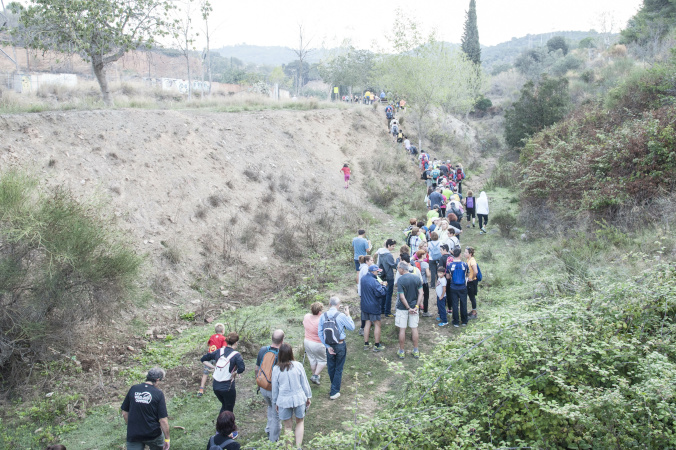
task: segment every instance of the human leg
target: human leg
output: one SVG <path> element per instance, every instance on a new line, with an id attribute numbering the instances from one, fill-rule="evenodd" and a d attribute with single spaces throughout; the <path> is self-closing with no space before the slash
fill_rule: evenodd
<path id="1" fill-rule="evenodd" d="M 272 402 L 272 392 L 264 389 L 260 389 L 260 392 L 266 403 L 267 407 L 267 421 L 266 432 L 268 433 L 268 437 L 271 442 L 275 442 L 278 441 L 281 429 L 281 422 L 274 404 Z"/>
<path id="2" fill-rule="evenodd" d="M 461 323 L 466 325 L 468 323 L 467 304 L 467 287 L 465 286 L 464 288 L 458 291 L 459 302 L 460 310 L 460 315 Z"/>
<path id="3" fill-rule="evenodd" d="M 335 352 L 335 363 L 334 374 L 331 380 L 331 384 L 330 397 L 340 392 L 341 385 L 342 379 L 343 367 L 345 362 L 346 356 L 346 345 L 347 344 L 343 343 L 332 346 Z"/>
<path id="4" fill-rule="evenodd" d="M 446 297 L 444 297 L 440 299 L 437 299 L 437 306 L 440 319 L 440 323 L 446 323 L 448 322 L 446 306 Z"/>
<path id="5" fill-rule="evenodd" d="M 451 288 L 450 291 L 451 302 L 452 314 L 452 322 L 454 326 L 459 326 L 460 322 L 459 321 L 459 300 L 460 298 L 458 290 Z"/>
<path id="6" fill-rule="evenodd" d="M 374 332 L 374 339 L 376 344 L 378 344 L 380 343 L 381 331 L 381 321 L 375 321 Z"/>
<path id="7" fill-rule="evenodd" d="M 394 287 L 394 281 L 392 280 L 388 280 L 387 289 L 385 300 L 382 313 L 383 314 L 391 315 L 392 314 L 391 309 L 391 304 Z"/>
<path id="8" fill-rule="evenodd" d="M 304 433 L 304 418 L 296 418 L 295 436 L 296 444 L 296 448 L 300 448 L 302 444 Z"/>
<path id="9" fill-rule="evenodd" d="M 369 341 L 369 337 L 371 325 L 371 321 L 369 320 L 367 320 L 364 326 L 364 341 L 366 345 Z"/>
<path id="10" fill-rule="evenodd" d="M 433 287 L 436 286 L 437 277 L 438 265 L 439 261 L 437 260 L 430 259 L 429 262 L 429 267 L 431 274 L 431 279 L 429 285 Z M 424 311 L 427 312 L 427 309 Z"/>
<path id="11" fill-rule="evenodd" d="M 413 345 L 414 349 L 417 349 L 418 347 L 419 335 L 418 331 L 418 327 L 416 327 L 411 329 Z"/>
<path id="12" fill-rule="evenodd" d="M 477 307 L 476 302 L 476 297 L 478 285 L 476 280 L 468 282 L 467 287 L 467 293 L 471 303 L 472 311 L 473 312 L 475 312 Z"/>
<path id="13" fill-rule="evenodd" d="M 399 330 L 399 335 L 398 339 L 399 343 L 399 347 L 400 351 L 404 352 L 405 339 L 405 335 L 406 327 L 400 327 Z"/>
<path id="14" fill-rule="evenodd" d="M 336 356 L 334 353 L 333 355 L 326 350 L 327 364 L 327 369 L 330 381 L 333 382 L 335 372 L 336 368 Z"/>
<path id="15" fill-rule="evenodd" d="M 221 403 L 221 408 L 220 413 L 227 411 L 233 412 L 236 399 L 236 391 L 235 387 L 231 387 L 230 389 L 226 390 L 214 390 L 214 393 Z"/>
<path id="16" fill-rule="evenodd" d="M 428 312 L 429 292 L 429 284 L 424 282 L 423 287 L 423 309 L 424 313 Z"/>

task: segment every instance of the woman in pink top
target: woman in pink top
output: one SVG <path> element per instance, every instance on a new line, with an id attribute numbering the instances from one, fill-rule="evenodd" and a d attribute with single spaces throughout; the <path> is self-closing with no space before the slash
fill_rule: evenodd
<path id="1" fill-rule="evenodd" d="M 326 349 L 322 343 L 318 335 L 318 326 L 321 315 L 324 306 L 320 302 L 316 302 L 311 305 L 311 313 L 306 314 L 303 321 L 305 331 L 304 348 L 310 362 L 312 374 L 310 381 L 318 385 L 320 384 L 320 374 L 327 364 Z"/>
<path id="2" fill-rule="evenodd" d="M 343 169 L 342 167 L 340 171 L 344 173 L 344 178 L 345 184 L 344 188 L 346 189 L 349 187 L 349 183 L 351 175 L 351 171 L 348 165 L 349 164 L 344 164 Z"/>

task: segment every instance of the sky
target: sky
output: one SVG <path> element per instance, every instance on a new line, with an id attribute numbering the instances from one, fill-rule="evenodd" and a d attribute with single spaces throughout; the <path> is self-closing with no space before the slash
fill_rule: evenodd
<path id="1" fill-rule="evenodd" d="M 413 18 L 428 32 L 435 30 L 439 40 L 456 43 L 460 41 L 469 0 L 420 0 L 416 1 L 382 0 L 343 0 L 336 2 L 321 0 L 253 0 L 239 1 L 211 0 L 214 9 L 211 22 L 213 31 L 212 48 L 243 43 L 252 45 L 271 46 L 277 45 L 293 47 L 298 45 L 298 25 L 303 24 L 313 48 L 339 46 L 344 39 L 351 39 L 356 47 L 364 49 L 387 49 L 388 24 L 393 22 L 398 6 L 404 18 Z M 613 17 L 613 32 L 617 32 L 626 26 L 626 22 L 640 7 L 642 0 L 476 0 L 480 44 L 490 46 L 529 34 L 549 33 L 555 31 L 587 31 L 591 29 L 601 31 L 600 16 Z"/>

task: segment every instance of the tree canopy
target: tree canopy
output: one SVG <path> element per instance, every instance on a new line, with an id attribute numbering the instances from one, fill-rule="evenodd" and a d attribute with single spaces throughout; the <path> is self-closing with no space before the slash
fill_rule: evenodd
<path id="1" fill-rule="evenodd" d="M 546 45 L 549 52 L 554 52 L 559 49 L 563 51 L 563 55 L 567 55 L 569 48 L 564 37 L 560 36 L 555 36 L 547 41 Z"/>
<path id="2" fill-rule="evenodd" d="M 337 54 L 322 62 L 319 66 L 319 72 L 323 80 L 333 86 L 347 86 L 351 94 L 353 86 L 363 88 L 371 82 L 375 63 L 375 58 L 373 53 L 367 50 L 357 50 L 350 44 L 342 46 L 339 50 Z"/>
<path id="3" fill-rule="evenodd" d="M 470 0 L 469 9 L 466 14 L 466 18 L 464 26 L 464 32 L 462 37 L 461 46 L 463 51 L 472 62 L 476 64 L 481 64 L 481 51 L 477 21 L 476 4 L 475 0 Z"/>
<path id="4" fill-rule="evenodd" d="M 626 28 L 621 31 L 621 43 L 627 44 L 632 43 L 637 43 L 640 45 L 645 45 L 651 41 L 660 40 L 675 26 L 676 16 L 676 0 L 643 0 L 643 4 L 639 10 L 629 21 Z"/>
<path id="5" fill-rule="evenodd" d="M 26 41 L 26 45 L 32 48 L 61 51 L 78 54 L 91 64 L 100 86 L 103 99 L 106 104 L 111 104 L 105 70 L 107 65 L 119 59 L 129 50 L 149 46 L 153 43 L 156 35 L 165 33 L 166 14 L 173 7 L 167 0 L 32 0 L 30 5 L 21 16 L 21 22 L 28 28 L 35 30 Z"/>

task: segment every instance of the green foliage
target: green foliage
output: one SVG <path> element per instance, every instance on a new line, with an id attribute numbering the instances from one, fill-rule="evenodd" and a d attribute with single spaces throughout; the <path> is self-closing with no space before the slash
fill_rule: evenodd
<path id="1" fill-rule="evenodd" d="M 639 10 L 629 21 L 626 28 L 621 31 L 621 43 L 627 44 L 634 43 L 641 45 L 646 45 L 652 41 L 662 39 L 673 29 L 676 18 L 676 3 L 672 0 L 644 0 L 643 4 Z"/>
<path id="2" fill-rule="evenodd" d="M 619 208 L 629 202 L 633 205 L 646 205 L 671 192 L 676 181 L 676 130 L 673 124 L 676 119 L 675 65 L 661 66 L 633 75 L 623 84 L 609 93 L 604 105 L 589 105 L 577 111 L 566 120 L 542 132 L 533 138 L 522 152 L 522 161 L 525 171 L 523 199 L 527 202 L 543 200 L 558 211 L 575 214 L 583 210 L 590 210 L 600 214 L 609 214 L 611 219 Z M 582 193 L 578 202 L 568 202 L 571 192 Z"/>
<path id="3" fill-rule="evenodd" d="M 511 231 L 515 228 L 517 223 L 516 218 L 513 214 L 505 211 L 501 211 L 491 216 L 491 221 L 493 225 L 497 225 L 500 231 L 502 237 L 509 238 L 511 234 Z"/>
<path id="4" fill-rule="evenodd" d="M 111 224 L 102 217 L 96 205 L 79 203 L 69 191 L 59 187 L 49 194 L 38 191 L 36 180 L 20 173 L 11 171 L 0 174 L 0 241 L 4 242 L 0 250 L 0 339 L 4 343 L 0 359 L 0 374 L 4 383 L 16 383 L 16 378 L 5 378 L 10 374 L 16 377 L 28 370 L 27 362 L 35 362 L 43 358 L 46 347 L 68 349 L 80 323 L 105 315 L 120 304 L 135 279 L 141 260 L 112 229 Z"/>
<path id="5" fill-rule="evenodd" d="M 569 104 L 568 89 L 568 80 L 564 78 L 555 79 L 544 76 L 537 86 L 531 81 L 525 84 L 521 91 L 521 97 L 505 114 L 505 137 L 507 144 L 514 148 L 522 146 L 523 140 L 562 119 L 566 113 Z"/>
<path id="6" fill-rule="evenodd" d="M 69 0 L 32 0 L 32 4 L 21 16 L 21 22 L 30 32 L 24 35 L 26 45 L 35 49 L 74 52 L 78 54 L 86 61 L 91 62 L 100 84 L 104 100 L 107 104 L 109 100 L 105 78 L 105 66 L 119 59 L 129 50 L 152 46 L 155 36 L 165 34 L 166 14 L 171 7 L 169 3 L 163 0 L 137 0 L 130 2 L 107 0 L 73 1 Z"/>
<path id="7" fill-rule="evenodd" d="M 475 110 L 481 111 L 484 112 L 493 106 L 492 102 L 490 99 L 483 96 L 480 96 L 475 102 L 474 106 Z"/>
<path id="8" fill-rule="evenodd" d="M 558 59 L 552 66 L 550 69 L 551 73 L 556 76 L 564 76 L 567 72 L 579 69 L 584 66 L 584 62 L 573 54 L 569 54 L 563 58 Z"/>
<path id="9" fill-rule="evenodd" d="M 512 188 L 518 185 L 520 175 L 518 165 L 512 162 L 500 161 L 493 170 L 489 179 L 484 188 L 486 190 L 493 190 L 497 188 Z"/>
<path id="10" fill-rule="evenodd" d="M 350 90 L 354 87 L 366 88 L 371 82 L 375 64 L 374 54 L 367 50 L 357 50 L 351 44 L 343 47 L 339 48 L 337 54 L 321 62 L 318 69 L 323 81 L 333 86 L 347 86 Z"/>
<path id="11" fill-rule="evenodd" d="M 587 37 L 583 39 L 578 43 L 578 48 L 582 48 L 586 49 L 595 48 L 596 44 L 594 38 L 590 37 Z"/>
<path id="12" fill-rule="evenodd" d="M 462 50 L 470 61 L 477 65 L 481 64 L 481 48 L 479 40 L 479 35 L 477 21 L 476 4 L 476 0 L 470 0 L 469 8 L 466 14 L 463 35 L 461 39 L 461 46 Z"/>
<path id="13" fill-rule="evenodd" d="M 555 36 L 547 41 L 546 45 L 549 52 L 554 52 L 558 50 L 562 50 L 564 56 L 568 54 L 569 48 L 567 43 L 564 37 L 560 36 Z"/>

